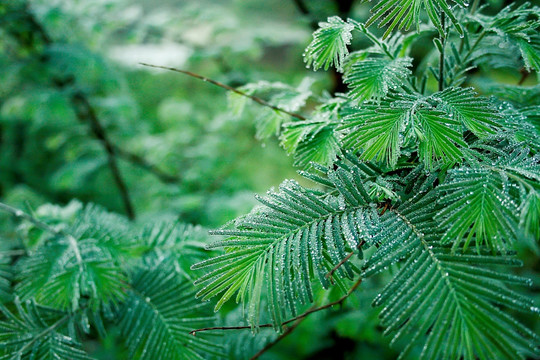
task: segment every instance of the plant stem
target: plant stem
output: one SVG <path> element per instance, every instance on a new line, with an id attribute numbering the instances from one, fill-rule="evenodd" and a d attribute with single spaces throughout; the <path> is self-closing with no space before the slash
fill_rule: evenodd
<path id="1" fill-rule="evenodd" d="M 302 318 L 297 320 L 294 324 L 289 327 L 287 327 L 285 331 L 275 339 L 271 342 L 267 344 L 259 351 L 256 354 L 249 359 L 251 360 L 255 360 L 257 359 L 263 354 L 282 340 L 296 329 L 301 323 L 306 318 Z"/>
<path id="2" fill-rule="evenodd" d="M 135 211 L 124 180 L 121 174 L 117 164 L 115 149 L 106 132 L 99 120 L 94 109 L 84 94 L 79 90 L 75 90 L 71 95 L 70 100 L 75 111 L 77 118 L 82 122 L 86 122 L 91 128 L 94 135 L 102 144 L 107 155 L 109 167 L 121 196 L 127 215 L 131 219 L 135 219 Z M 24 14 L 21 17 L 27 26 L 33 36 L 29 37 L 23 32 L 16 31 L 11 34 L 20 42 L 21 46 L 23 46 L 35 51 L 35 48 L 40 45 L 53 46 L 54 42 L 45 29 L 37 20 L 31 12 L 29 7 L 29 3 L 25 2 L 21 9 Z M 71 75 L 65 75 L 61 77 L 56 77 L 52 79 L 53 84 L 60 90 L 64 90 L 74 83 L 74 77 Z M 40 53 L 39 60 L 45 64 L 49 61 L 47 53 Z M 42 44 L 35 44 L 37 38 L 41 39 Z"/>
<path id="3" fill-rule="evenodd" d="M 55 229 L 45 223 L 19 209 L 10 206 L 1 202 L 0 203 L 0 210 L 7 212 L 18 218 L 29 221 L 39 228 L 43 230 L 47 231 L 55 235 L 60 235 L 64 236 L 67 235 L 63 232 Z"/>
<path id="4" fill-rule="evenodd" d="M 474 0 L 474 1 L 471 7 L 471 12 L 470 10 L 471 15 L 475 13 L 479 5 L 480 0 Z"/>
<path id="5" fill-rule="evenodd" d="M 107 155 L 108 164 L 122 199 L 127 216 L 131 220 L 135 220 L 135 210 L 125 181 L 119 169 L 116 155 L 115 148 L 108 135 L 98 118 L 94 109 L 90 104 L 88 100 L 80 91 L 76 91 L 71 98 L 72 103 L 76 113 L 77 118 L 82 122 L 89 122 L 93 135 L 100 141 Z"/>
<path id="6" fill-rule="evenodd" d="M 359 278 L 348 291 L 348 292 L 339 299 L 333 302 L 324 305 L 319 307 L 309 309 L 303 313 L 291 319 L 285 321 L 280 325 L 282 326 L 306 317 L 313 313 L 324 310 L 333 306 L 338 305 L 344 302 L 358 287 L 362 282 L 363 278 Z M 222 326 L 218 327 L 210 327 L 193 330 L 188 333 L 195 336 L 197 332 L 209 331 L 218 330 L 232 330 L 251 329 L 253 326 Z M 260 328 L 267 328 L 274 327 L 274 325 L 269 323 L 268 324 L 264 324 L 257 326 Z"/>
<path id="7" fill-rule="evenodd" d="M 140 63 L 141 65 L 161 69 L 168 70 L 181 73 L 203 81 L 208 82 L 214 85 L 248 98 L 256 102 L 261 105 L 283 113 L 298 119 L 301 120 L 307 120 L 304 116 L 294 113 L 273 105 L 264 100 L 260 98 L 246 93 L 242 91 L 220 82 L 206 77 L 190 71 L 175 68 L 156 65 L 149 64 L 145 63 Z"/>
<path id="8" fill-rule="evenodd" d="M 444 69 L 445 51 L 445 47 L 446 37 L 445 33 L 446 29 L 445 28 L 445 16 L 444 12 L 441 11 L 441 26 L 443 30 L 443 32 L 441 33 L 439 38 L 441 43 L 440 55 L 439 60 L 439 84 L 438 88 L 439 92 L 444 90 Z"/>
<path id="9" fill-rule="evenodd" d="M 125 150 L 119 147 L 114 144 L 112 144 L 115 152 L 118 157 L 136 166 L 149 172 L 158 178 L 161 182 L 166 183 L 178 183 L 182 181 L 182 176 L 170 174 L 161 170 L 155 165 L 151 163 L 143 157 L 134 153 Z"/>

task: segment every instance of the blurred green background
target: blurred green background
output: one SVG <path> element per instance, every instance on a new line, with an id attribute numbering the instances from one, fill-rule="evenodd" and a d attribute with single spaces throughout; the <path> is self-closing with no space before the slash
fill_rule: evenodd
<path id="1" fill-rule="evenodd" d="M 186 69 L 235 87 L 258 81 L 278 81 L 297 87 L 306 77 L 314 79 L 313 93 L 343 91 L 338 78 L 331 72 L 313 72 L 304 66 L 302 55 L 316 23 L 336 14 L 362 21 L 368 17 L 369 5 L 354 1 L 238 0 L 2 0 L 0 6 L 0 201 L 25 209 L 34 209 L 45 203 L 66 204 L 72 199 L 99 204 L 111 211 L 126 214 L 126 207 L 110 168 L 107 153 L 92 124 L 81 118 L 81 109 L 73 99 L 73 94 L 79 94 L 90 107 L 115 149 L 119 170 L 138 220 L 175 216 L 186 222 L 214 228 L 249 211 L 256 204 L 252 193 L 262 193 L 286 178 L 299 178 L 292 163 L 275 138 L 257 139 L 253 122 L 259 105 L 253 105 L 240 117 L 229 109 L 226 90 L 181 74 L 142 66 L 140 62 Z M 398 354 L 390 349 L 377 324 L 377 313 L 371 309 L 370 302 L 383 279 L 375 279 L 366 285 L 351 305 L 355 311 L 335 310 L 314 315 L 265 357 L 279 359 L 393 359 Z M 225 340 L 231 344 L 231 358 L 256 353 L 273 334 L 267 331 L 255 338 L 247 332 L 232 334 Z M 90 341 L 86 346 L 100 359 L 119 359 L 125 356 L 116 339 L 117 334 L 113 330 L 102 344 Z M 226 321 L 232 325 L 241 322 L 241 311 L 230 306 Z M 502 72 L 497 75 L 515 84 L 520 74 Z M 7 216 L 1 215 L 4 236 L 10 232 Z M 538 267 L 537 263 L 529 263 L 524 271 Z M 495 9 L 504 6 L 503 1 L 494 1 Z M 420 56 L 426 49 L 416 49 Z"/>

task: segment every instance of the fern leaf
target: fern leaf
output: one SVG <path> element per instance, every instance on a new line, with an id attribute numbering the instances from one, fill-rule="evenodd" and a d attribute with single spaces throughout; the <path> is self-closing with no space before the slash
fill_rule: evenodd
<path id="1" fill-rule="evenodd" d="M 93 310 L 119 302 L 123 298 L 125 285 L 127 278 L 120 264 L 129 258 L 129 254 L 133 249 L 133 241 L 125 239 L 123 224 L 124 219 L 108 213 L 97 207 L 90 205 L 76 214 L 72 224 L 66 227 L 63 235 L 50 236 L 39 244 L 29 256 L 21 259 L 17 264 L 18 271 L 15 292 L 24 300 L 35 298 L 39 303 L 63 310 L 78 310 L 81 298 L 88 297 L 89 305 Z"/>
<path id="2" fill-rule="evenodd" d="M 374 306 L 384 306 L 380 314 L 382 325 L 386 327 L 385 334 L 393 334 L 392 345 L 400 344 L 404 347 L 399 359 L 409 358 L 415 345 L 423 345 L 419 359 L 521 359 L 525 355 L 535 355 L 538 336 L 503 312 L 498 306 L 503 306 L 529 313 L 539 313 L 532 301 L 506 288 L 505 283 L 530 285 L 530 280 L 489 269 L 494 265 L 521 265 L 519 261 L 510 257 L 469 254 L 455 254 L 448 248 L 440 245 L 438 238 L 440 233 L 430 214 L 435 208 L 437 192 L 431 191 L 416 196 L 381 216 L 381 230 L 378 235 L 379 249 L 365 264 L 364 276 L 369 276 L 379 272 L 397 261 L 405 259 L 405 263 L 394 278 L 374 300 Z"/>
<path id="3" fill-rule="evenodd" d="M 490 134 L 494 134 L 496 128 L 500 127 L 499 123 L 501 118 L 500 114 L 497 111 L 489 102 L 486 98 L 478 97 L 472 88 L 453 88 L 448 88 L 441 92 L 435 93 L 431 97 L 439 101 L 439 109 L 444 111 L 449 115 L 460 121 L 464 126 L 476 135 L 480 137 L 484 137 Z"/>
<path id="4" fill-rule="evenodd" d="M 220 357 L 222 352 L 221 348 L 215 341 L 211 341 L 204 335 L 195 337 L 189 333 L 191 330 L 211 324 L 214 319 L 208 315 L 207 306 L 198 302 L 195 298 L 193 288 L 190 282 L 183 279 L 175 270 L 173 264 L 163 262 L 152 268 L 144 268 L 137 271 L 133 277 L 132 287 L 128 292 L 126 300 L 120 313 L 119 325 L 127 344 L 131 359 L 166 359 L 177 360 L 206 359 L 211 356 Z"/>
<path id="5" fill-rule="evenodd" d="M 0 252 L 0 304 L 6 301 L 11 300 L 12 296 L 11 282 L 13 277 L 11 266 L 11 257 Z"/>
<path id="6" fill-rule="evenodd" d="M 372 160 L 383 161 L 394 167 L 400 154 L 400 149 L 402 141 L 399 136 L 404 123 L 409 118 L 409 114 L 406 109 L 390 107 L 390 104 L 383 104 L 365 103 L 356 113 L 346 117 L 343 125 L 338 128 L 338 130 L 344 130 L 351 129 L 344 139 L 345 148 L 363 149 L 361 156 L 364 160 Z"/>
<path id="7" fill-rule="evenodd" d="M 463 154 L 460 148 L 466 148 L 467 144 L 463 141 L 461 133 L 454 129 L 459 123 L 443 112 L 436 110 L 422 99 L 405 98 L 405 100 L 393 101 L 386 99 L 378 103 L 363 103 L 356 112 L 346 117 L 338 130 L 349 130 L 344 139 L 344 147 L 363 151 L 361 157 L 365 160 L 369 161 L 373 160 L 382 161 L 394 167 L 397 162 L 402 144 L 407 141 L 414 141 L 418 143 L 419 151 L 424 162 L 430 169 L 434 166 L 434 162 L 453 163 L 457 162 L 462 158 Z"/>
<path id="8" fill-rule="evenodd" d="M 522 39 L 518 39 L 518 44 L 525 66 L 528 71 L 536 70 L 534 71 L 540 72 L 540 35 L 532 35 L 528 40 Z"/>
<path id="9" fill-rule="evenodd" d="M 351 90 L 349 94 L 354 99 L 360 101 L 368 100 L 372 98 L 380 98 L 385 96 L 390 89 L 397 89 L 402 83 L 411 73 L 409 69 L 412 65 L 412 58 L 407 57 L 403 58 L 391 59 L 379 57 L 380 58 L 371 58 L 354 63 L 348 72 L 344 80 Z"/>
<path id="10" fill-rule="evenodd" d="M 419 22 L 420 9 L 423 4 L 432 23 L 436 26 L 440 33 L 444 32 L 440 19 L 440 14 L 443 13 L 450 18 L 457 31 L 463 35 L 463 28 L 455 16 L 448 1 L 444 0 L 381 0 L 370 10 L 373 14 L 365 25 L 368 26 L 380 20 L 379 27 L 389 25 L 383 36 L 383 39 L 387 38 L 395 28 L 407 30 L 414 24 L 419 28 Z M 460 0 L 453 0 L 452 2 L 458 4 L 463 7 L 464 3 Z"/>
<path id="11" fill-rule="evenodd" d="M 486 169 L 459 168 L 450 172 L 451 180 L 438 188 L 443 193 L 439 200 L 445 206 L 437 215 L 441 222 L 441 226 L 446 229 L 442 239 L 443 243 L 454 242 L 454 246 L 461 244 L 461 240 L 465 239 L 463 246 L 465 251 L 473 239 L 477 245 L 486 244 L 494 251 L 505 251 L 508 246 L 516 237 L 515 233 L 517 206 L 504 189 L 504 181 L 498 174 Z"/>
<path id="12" fill-rule="evenodd" d="M 524 229 L 525 233 L 532 235 L 534 239 L 540 239 L 540 224 L 538 220 L 540 217 L 540 193 L 536 191 L 531 191 L 527 196 L 520 207 L 520 219 L 519 224 L 522 229 Z"/>
<path id="13" fill-rule="evenodd" d="M 18 316 L 10 312 L 4 305 L 0 305 L 0 310 L 4 315 L 6 319 L 0 321 L 0 359 L 43 360 L 74 359 L 72 360 L 90 360 L 90 357 L 83 351 L 80 343 L 63 333 L 66 329 L 67 322 L 69 318 L 65 316 L 59 319 L 55 318 L 53 322 L 46 319 L 38 308 L 32 305 L 27 306 L 26 310 L 17 300 L 15 301 L 19 314 Z"/>
<path id="14" fill-rule="evenodd" d="M 288 181 L 282 184 L 279 192 L 270 192 L 267 197 L 258 199 L 264 206 L 237 220 L 230 229 L 224 228 L 213 233 L 228 236 L 225 240 L 216 242 L 211 248 L 225 248 L 227 253 L 195 265 L 192 269 L 206 269 L 207 273 L 195 282 L 202 287 L 197 296 L 207 299 L 220 294 L 216 309 L 237 293 L 236 299 L 247 304 L 249 324 L 256 327 L 259 317 L 261 297 L 265 288 L 273 323 L 279 325 L 288 313 L 296 315 L 298 304 L 313 302 L 312 277 L 317 277 L 323 287 L 327 288 L 329 283 L 325 275 L 346 256 L 347 251 L 354 250 L 365 236 L 369 243 L 370 224 L 378 218 L 376 212 L 368 206 L 370 199 L 362 184 L 360 170 L 356 168 L 348 170 L 339 165 L 336 170 L 329 170 L 327 182 L 339 192 L 337 196 L 322 196 L 299 186 L 296 182 Z M 338 285 L 344 279 L 353 277 L 354 269 L 348 262 L 337 270 Z"/>
<path id="15" fill-rule="evenodd" d="M 306 49 L 304 55 L 304 59 L 308 67 L 313 66 L 313 69 L 316 70 L 322 67 L 326 70 L 331 66 L 335 66 L 338 71 L 341 71 L 346 57 L 349 53 L 347 45 L 350 45 L 352 37 L 351 33 L 355 26 L 346 22 L 336 16 L 327 18 L 327 22 L 318 23 L 320 28 L 313 33 L 313 40 Z"/>

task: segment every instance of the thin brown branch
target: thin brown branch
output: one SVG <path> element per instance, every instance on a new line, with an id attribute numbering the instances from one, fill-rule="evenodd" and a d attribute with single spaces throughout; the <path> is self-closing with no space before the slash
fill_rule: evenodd
<path id="1" fill-rule="evenodd" d="M 296 321 L 304 318 L 308 316 L 313 313 L 318 312 L 342 303 L 355 291 L 362 282 L 363 278 L 359 278 L 353 285 L 346 294 L 339 299 L 319 307 L 309 309 L 303 313 L 295 317 L 285 321 L 280 325 L 283 326 Z M 190 331 L 190 334 L 195 336 L 198 332 L 218 330 L 232 330 L 251 329 L 251 326 L 221 326 L 219 327 L 210 327 L 198 329 Z M 275 326 L 272 324 L 263 324 L 258 326 L 260 328 L 269 328 Z"/>
<path id="2" fill-rule="evenodd" d="M 330 278 L 331 283 L 333 284 L 333 274 L 346 262 L 353 256 L 355 252 L 353 251 L 352 251 L 343 259 L 329 272 L 325 275 L 325 278 Z"/>
<path id="3" fill-rule="evenodd" d="M 353 250 L 343 259 L 329 272 L 325 275 L 326 278 L 330 278 L 331 283 L 333 284 L 333 274 L 345 263 L 354 255 L 355 251 Z M 365 244 L 365 240 L 362 240 L 357 246 L 357 250 L 361 250 L 361 247 Z"/>
<path id="4" fill-rule="evenodd" d="M 71 101 L 75 110 L 76 116 L 80 121 L 89 123 L 92 133 L 101 143 L 107 155 L 108 164 L 114 180 L 119 191 L 128 218 L 132 220 L 135 219 L 135 210 L 125 182 L 119 169 L 114 145 L 99 120 L 94 109 L 91 105 L 86 97 L 80 92 L 76 90 L 71 97 Z"/>
<path id="5" fill-rule="evenodd" d="M 206 77 L 189 71 L 175 68 L 156 65 L 149 64 L 145 63 L 140 63 L 141 65 L 149 67 L 173 71 L 184 74 L 197 79 L 210 83 L 214 85 L 248 98 L 252 100 L 261 105 L 283 113 L 300 120 L 306 120 L 306 118 L 299 114 L 288 111 L 279 107 L 275 106 L 260 98 L 246 93 L 242 91 L 230 86 L 220 82 Z"/>
<path id="6" fill-rule="evenodd" d="M 284 332 L 275 339 L 266 345 L 254 355 L 249 359 L 251 360 L 255 360 L 257 359 L 263 354 L 277 344 L 295 330 L 301 323 L 301 322 L 305 320 L 305 318 L 301 318 L 294 322 L 294 324 L 286 328 Z"/>
<path id="7" fill-rule="evenodd" d="M 125 182 L 121 174 L 117 163 L 116 156 L 115 147 L 100 122 L 94 109 L 84 94 L 80 91 L 74 91 L 71 96 L 70 100 L 75 111 L 77 118 L 82 122 L 87 123 L 90 127 L 94 136 L 100 141 L 107 155 L 108 163 L 110 169 L 114 180 L 120 193 L 127 215 L 131 219 L 135 219 L 135 211 Z M 40 38 L 42 43 L 48 46 L 55 44 L 46 30 L 37 20 L 32 13 L 28 2 L 23 5 L 18 13 L 20 20 L 26 23 L 29 27 L 31 36 L 27 36 L 16 29 L 12 29 L 12 33 L 23 46 L 37 48 L 40 44 L 36 42 L 36 37 Z M 61 77 L 53 78 L 52 82 L 58 89 L 65 89 L 74 82 L 73 76 L 68 75 Z M 45 63 L 49 60 L 46 54 L 41 54 L 40 60 Z"/>
<path id="8" fill-rule="evenodd" d="M 529 76 L 530 74 L 531 73 L 524 68 L 522 68 L 520 72 L 521 73 L 521 77 L 517 84 L 519 86 L 523 85 L 523 84 Z"/>
<path id="9" fill-rule="evenodd" d="M 173 175 L 165 172 L 160 169 L 155 165 L 149 162 L 143 157 L 134 153 L 125 150 L 121 148 L 114 144 L 112 144 L 115 151 L 118 157 L 140 168 L 149 172 L 155 176 L 164 183 L 178 183 L 182 181 L 182 178 L 178 175 Z"/>

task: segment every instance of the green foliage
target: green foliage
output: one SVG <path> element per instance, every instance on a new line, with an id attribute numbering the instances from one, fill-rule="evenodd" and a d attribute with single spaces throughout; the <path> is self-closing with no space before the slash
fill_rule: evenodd
<path id="1" fill-rule="evenodd" d="M 85 360 L 90 359 L 82 349 L 81 344 L 69 336 L 67 336 L 61 331 L 66 325 L 68 319 L 67 315 L 57 320 L 58 314 L 51 314 L 50 310 L 37 307 L 34 303 L 30 303 L 26 306 L 22 305 L 17 299 L 16 303 L 19 316 L 15 315 L 2 305 L 0 305 L 0 310 L 7 319 L 0 322 L 0 327 L 2 331 L 0 338 L 0 342 L 2 349 L 0 354 L 2 359 L 36 359 L 43 360 L 64 359 Z"/>
<path id="2" fill-rule="evenodd" d="M 384 40 L 395 28 L 408 30 L 414 24 L 419 28 L 420 16 L 419 18 L 421 4 L 424 7 L 433 25 L 443 34 L 444 30 L 440 18 L 441 13 L 449 17 L 459 33 L 463 34 L 464 31 L 460 23 L 452 11 L 451 2 L 444 0 L 381 0 L 372 9 L 373 14 L 366 24 L 367 27 L 380 19 L 379 27 L 389 25 L 383 36 Z M 465 3 L 460 0 L 451 1 L 464 8 Z"/>
<path id="3" fill-rule="evenodd" d="M 200 337 L 195 337 L 189 334 L 190 330 L 212 323 L 213 319 L 205 310 L 203 305 L 196 301 L 192 285 L 174 270 L 173 264 L 158 263 L 153 266 L 137 270 L 133 277 L 132 284 L 119 315 L 119 324 L 130 352 L 130 358 L 154 359 L 158 356 L 169 359 L 201 359 L 201 350 L 208 356 L 219 356 L 220 352 L 215 343 Z M 148 336 L 140 336 L 146 332 Z"/>
<path id="4" fill-rule="evenodd" d="M 338 69 L 342 69 L 346 57 L 349 53 L 346 45 L 350 45 L 352 37 L 351 32 L 355 27 L 349 23 L 345 22 L 340 18 L 335 16 L 328 18 L 328 22 L 323 22 L 319 24 L 319 29 L 314 32 L 313 36 L 313 40 L 307 48 L 304 55 L 305 61 L 308 67 L 313 66 L 313 69 L 316 70 L 322 67 L 326 70 L 331 66 L 335 66 Z"/>
<path id="5" fill-rule="evenodd" d="M 495 2 L 448 0 L 380 0 L 371 6 L 335 1 L 336 8 L 328 12 L 327 2 L 292 2 L 316 27 L 311 42 L 290 9 L 277 0 L 257 1 L 155 5 L 150 0 L 93 2 L 18 0 L 0 4 L 0 209 L 13 217 L 0 217 L 0 359 L 184 359 L 247 358 L 267 352 L 270 359 L 328 358 L 477 359 L 520 359 L 540 357 L 540 313 L 535 292 L 540 234 L 540 35 L 540 7 L 520 2 L 503 8 Z M 167 54 L 183 49 L 172 57 L 188 80 L 147 72 L 145 68 L 129 69 L 126 43 L 160 54 L 163 43 Z M 294 163 L 303 179 L 287 180 L 254 200 L 248 195 L 280 182 Z M 330 77 L 320 72 L 308 76 L 301 62 L 288 60 L 307 43 L 303 57 L 306 68 L 331 70 Z M 187 222 L 216 226 L 247 212 L 210 233 L 218 237 L 210 243 L 205 228 Z M 268 23 L 269 14 L 252 16 L 258 7 L 268 7 L 282 19 Z M 229 109 L 218 91 L 229 90 Z M 279 144 L 292 159 L 277 153 Z M 115 214 L 123 209 L 130 219 Z"/>
<path id="6" fill-rule="evenodd" d="M 378 1 L 367 24 L 331 17 L 316 30 L 303 58 L 312 69 L 335 67 L 349 87 L 349 93 L 312 99 L 317 105 L 302 104 L 300 117 L 273 128 L 285 149 L 296 157 L 296 165 L 310 170 L 301 174 L 320 185 L 314 190 L 288 180 L 259 200 L 262 205 L 213 233 L 226 237 L 209 248 L 224 248 L 224 253 L 193 266 L 207 271 L 197 281 L 203 300 L 218 296 L 217 309 L 233 297 L 247 308 L 247 323 L 256 330 L 266 303 L 271 324 L 279 332 L 309 303 L 317 302 L 317 294 L 334 284 L 345 293 L 350 280 L 373 278 L 388 268 L 397 268 L 397 272 L 372 303 L 383 308 L 379 315 L 386 335 L 392 334 L 391 344 L 401 349 L 400 358 L 441 359 L 512 359 L 538 356 L 539 336 L 511 316 L 508 309 L 538 317 L 539 311 L 534 301 L 506 285 L 531 285 L 531 280 L 512 274 L 508 268 L 523 265 L 515 256 L 515 248 L 538 246 L 539 184 L 538 131 L 535 87 L 508 86 L 502 91 L 490 76 L 490 70 L 504 67 L 516 70 L 510 58 L 520 52 L 524 67 L 519 86 L 536 67 L 540 52 L 536 45 L 539 9 L 530 5 L 510 6 L 493 15 L 482 14 L 484 8 L 455 1 L 456 6 L 444 1 Z M 417 66 L 412 50 L 429 36 L 436 45 Z M 348 54 L 354 29 L 367 38 L 373 46 Z M 380 20 L 380 25 L 389 27 L 380 39 L 366 28 Z M 471 70 L 475 69 L 491 82 L 490 87 L 476 85 Z M 422 6 L 436 31 L 419 26 Z M 390 36 L 395 29 L 408 29 L 416 23 L 418 34 Z M 496 41 L 505 41 L 504 47 L 495 45 Z"/>
<path id="7" fill-rule="evenodd" d="M 198 359 L 210 356 L 221 357 L 220 347 L 216 341 L 210 341 L 203 336 L 195 338 L 188 333 L 194 327 L 210 324 L 215 320 L 206 307 L 196 301 L 194 288 L 190 280 L 189 265 L 202 257 L 206 235 L 201 228 L 190 226 L 174 221 L 162 221 L 141 225 L 141 229 L 130 226 L 124 218 L 93 205 L 82 206 L 73 201 L 65 208 L 47 205 L 35 212 L 52 223 L 56 220 L 58 229 L 44 227 L 34 220 L 22 223 L 23 234 L 37 236 L 39 241 L 26 238 L 25 255 L 18 259 L 15 266 L 17 276 L 11 285 L 7 276 L 5 291 L 15 297 L 14 303 L 20 316 L 13 315 L 6 304 L 1 306 L 6 319 L 1 324 L 0 355 L 6 358 L 73 359 L 85 359 L 90 357 L 80 348 L 81 334 L 88 334 L 93 326 L 100 334 L 105 334 L 105 324 L 116 324 L 121 330 L 132 359 L 170 358 L 175 359 Z"/>
<path id="8" fill-rule="evenodd" d="M 354 99 L 361 101 L 368 100 L 374 97 L 378 98 L 386 96 L 390 89 L 396 89 L 411 72 L 407 69 L 412 66 L 412 59 L 407 57 L 395 59 L 377 58 L 369 59 L 353 64 L 344 80 L 352 90 L 350 96 Z"/>

